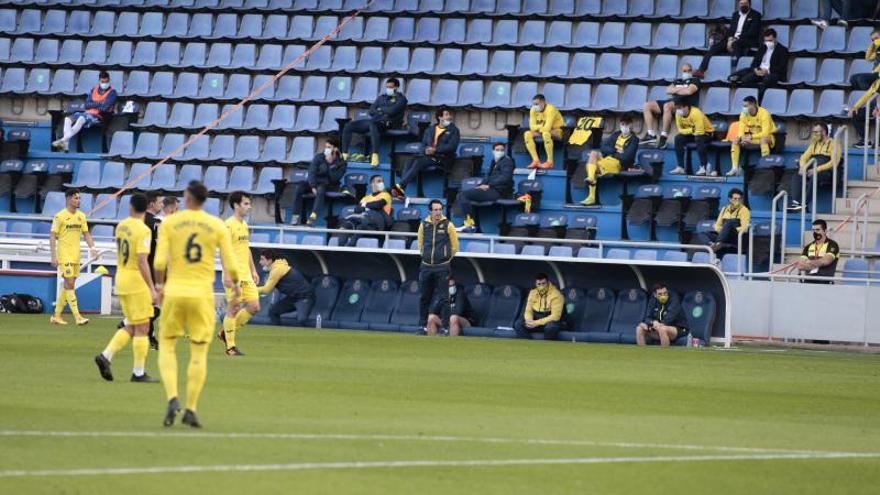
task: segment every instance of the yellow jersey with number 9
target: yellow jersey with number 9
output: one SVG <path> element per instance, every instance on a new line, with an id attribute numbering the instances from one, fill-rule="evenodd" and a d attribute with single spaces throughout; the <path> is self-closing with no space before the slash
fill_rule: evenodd
<path id="1" fill-rule="evenodd" d="M 83 233 L 88 232 L 88 228 L 86 216 L 82 211 L 78 210 L 72 213 L 65 208 L 56 214 L 51 225 L 50 232 L 56 235 L 57 239 L 57 256 L 60 262 L 74 262 L 79 263 L 81 260 L 81 238 Z"/>
<path id="2" fill-rule="evenodd" d="M 224 265 L 230 269 L 230 277 L 237 283 L 239 279 L 236 261 L 232 251 L 227 228 L 222 220 L 202 210 L 184 210 L 166 218 L 160 225 L 154 268 L 158 272 L 167 269 L 165 296 L 213 298 L 213 286 L 215 278 L 215 253 L 219 250 Z"/>
<path id="3" fill-rule="evenodd" d="M 237 220 L 233 215 L 225 221 L 234 254 L 239 275 L 244 280 L 250 280 L 251 273 L 250 262 L 252 256 L 249 245 L 249 230 L 246 222 Z"/>
<path id="4" fill-rule="evenodd" d="M 140 272 L 138 264 L 138 255 L 148 255 L 150 251 L 152 232 L 141 219 L 129 217 L 119 222 L 115 230 L 117 245 L 116 294 L 121 295 L 133 294 L 150 291 Z"/>

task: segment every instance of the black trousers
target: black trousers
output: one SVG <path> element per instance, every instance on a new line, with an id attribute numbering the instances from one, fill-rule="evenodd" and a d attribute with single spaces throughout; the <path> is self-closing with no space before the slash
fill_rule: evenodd
<path id="1" fill-rule="evenodd" d="M 852 123 L 855 128 L 860 140 L 864 140 L 867 141 L 865 134 L 865 123 L 866 109 L 864 106 L 855 112 L 852 118 Z M 873 123 L 874 117 L 869 118 L 869 128 Z M 867 138 L 871 138 L 868 135 Z"/>
<path id="2" fill-rule="evenodd" d="M 370 210 L 366 210 L 363 214 L 347 217 L 341 224 L 342 229 L 353 230 L 380 231 L 386 229 L 386 223 L 382 213 Z M 340 237 L 339 245 L 344 246 L 353 247 L 360 237 L 356 235 L 344 235 Z"/>
<path id="3" fill-rule="evenodd" d="M 758 103 L 762 102 L 765 90 L 776 86 L 779 80 L 778 75 L 770 74 L 762 76 L 757 75 L 752 68 L 747 68 L 741 70 L 736 73 L 740 77 L 739 85 L 748 87 L 755 86 L 758 88 Z"/>
<path id="4" fill-rule="evenodd" d="M 720 232 L 711 231 L 706 233 L 697 233 L 697 239 L 701 244 L 708 245 L 717 242 L 721 244 L 720 250 L 716 251 L 716 256 L 720 257 L 726 254 L 737 252 L 738 232 L 737 230 L 741 222 L 737 219 L 728 219 L 723 222 Z"/>
<path id="5" fill-rule="evenodd" d="M 711 59 L 714 56 L 727 54 L 727 39 L 713 43 L 709 47 L 707 52 L 703 57 L 699 66 L 699 70 L 705 72 L 707 69 Z M 749 46 L 741 42 L 733 42 L 733 52 L 731 53 L 732 59 L 732 65 L 735 66 L 739 58 L 748 53 Z"/>
<path id="6" fill-rule="evenodd" d="M 342 131 L 341 144 L 341 149 L 343 153 L 348 152 L 353 133 L 362 134 L 369 134 L 372 152 L 377 154 L 380 147 L 380 133 L 383 127 L 381 123 L 372 119 L 368 118 L 366 119 L 352 120 L 346 124 Z"/>
<path id="7" fill-rule="evenodd" d="M 472 202 L 477 202 L 494 201 L 500 198 L 501 194 L 495 189 L 491 187 L 489 189 L 483 190 L 475 188 L 459 193 L 456 198 L 456 202 L 458 206 L 458 210 L 462 217 L 466 218 L 468 215 L 472 215 L 473 211 Z"/>
<path id="8" fill-rule="evenodd" d="M 303 205 L 303 196 L 306 194 L 311 192 L 311 186 L 306 182 L 299 182 L 294 187 L 294 191 L 293 214 L 295 218 L 301 216 Z M 329 188 L 329 184 L 319 184 L 315 187 L 316 191 L 314 203 L 312 211 L 319 216 L 323 213 L 325 197 Z"/>
<path id="9" fill-rule="evenodd" d="M 795 201 L 807 205 L 812 199 L 812 194 L 813 180 L 817 178 L 819 182 L 829 182 L 832 180 L 832 176 L 834 169 L 830 169 L 819 172 L 814 176 L 807 177 L 806 182 L 806 197 L 802 198 L 802 193 L 801 189 L 802 183 L 802 176 L 798 174 L 793 174 L 792 177 L 789 191 L 790 195 L 790 201 Z"/>
<path id="10" fill-rule="evenodd" d="M 675 138 L 674 143 L 677 160 L 677 166 L 687 169 L 685 157 L 686 146 L 691 143 L 696 143 L 697 152 L 700 162 L 700 166 L 704 167 L 708 165 L 708 145 L 711 140 L 710 135 L 702 135 L 698 136 L 678 134 Z"/>
<path id="11" fill-rule="evenodd" d="M 448 292 L 448 283 L 450 275 L 450 264 L 434 266 L 422 264 L 420 268 L 418 281 L 420 293 L 419 320 L 419 326 L 425 326 L 426 325 L 431 303 L 436 295 L 441 301 L 441 307 L 445 306 L 445 302 Z"/>
<path id="12" fill-rule="evenodd" d="M 550 322 L 545 325 L 529 329 L 525 326 L 525 322 L 524 318 L 519 318 L 516 322 L 514 328 L 517 338 L 524 339 L 531 339 L 531 334 L 534 333 L 543 332 L 544 336 L 544 340 L 557 340 L 559 331 L 564 330 L 564 326 L 561 321 Z"/>
<path id="13" fill-rule="evenodd" d="M 880 77 L 880 73 L 874 72 L 868 73 L 862 73 L 852 74 L 850 78 L 850 83 L 853 90 L 858 90 L 865 91 Z"/>
<path id="14" fill-rule="evenodd" d="M 301 327 L 306 325 L 308 321 L 308 316 L 315 302 L 314 297 L 300 297 L 284 296 L 269 307 L 269 314 L 272 325 L 281 325 L 281 315 L 296 311 L 296 325 Z"/>
<path id="15" fill-rule="evenodd" d="M 422 156 L 417 156 L 410 160 L 405 167 L 401 179 L 400 184 L 404 189 L 424 171 L 431 166 L 441 165 L 444 163 L 433 156 L 421 155 Z"/>

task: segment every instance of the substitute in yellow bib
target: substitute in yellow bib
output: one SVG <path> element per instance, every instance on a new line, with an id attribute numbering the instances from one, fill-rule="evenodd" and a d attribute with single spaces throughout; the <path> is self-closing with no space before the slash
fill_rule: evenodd
<path id="1" fill-rule="evenodd" d="M 628 117 L 622 117 L 620 121 L 620 129 L 612 134 L 602 142 L 600 150 L 591 150 L 587 165 L 587 176 L 585 180 L 589 195 L 580 203 L 585 206 L 591 206 L 597 203 L 597 171 L 599 176 L 620 173 L 623 167 L 628 168 L 633 166 L 640 139 L 632 131 L 632 120 Z"/>
<path id="2" fill-rule="evenodd" d="M 231 288 L 226 289 L 227 310 L 223 322 L 223 328 L 217 335 L 226 345 L 226 354 L 230 356 L 241 356 L 245 355 L 236 347 L 236 334 L 260 309 L 257 287 L 259 276 L 254 263 L 249 244 L 249 229 L 245 219 L 252 208 L 251 198 L 245 193 L 241 191 L 235 191 L 229 197 L 229 203 L 233 210 L 233 214 L 225 222 L 236 262 L 237 270 L 241 277 L 240 287 L 241 291 L 241 297 L 236 299 Z"/>
<path id="3" fill-rule="evenodd" d="M 91 258 L 97 257 L 94 242 L 89 232 L 86 215 L 79 210 L 80 200 L 80 192 L 73 187 L 65 192 L 66 207 L 56 214 L 51 225 L 49 238 L 51 262 L 52 266 L 57 268 L 60 275 L 63 279 L 63 288 L 58 291 L 54 313 L 50 320 L 51 324 L 66 325 L 66 321 L 62 319 L 61 315 L 66 304 L 69 305 L 77 325 L 85 325 L 90 321 L 82 317 L 78 309 L 78 304 L 75 292 L 75 282 L 80 272 L 81 256 L 80 242 L 83 237 L 90 249 Z"/>
<path id="4" fill-rule="evenodd" d="M 154 266 L 158 300 L 161 308 L 160 327 L 159 367 L 168 402 L 164 422 L 164 426 L 172 426 L 179 411 L 176 342 L 188 331 L 190 346 L 190 358 L 187 373 L 187 389 L 186 408 L 182 422 L 193 427 L 201 426 L 196 414 L 197 402 L 205 382 L 207 370 L 206 359 L 216 320 L 213 287 L 215 276 L 215 254 L 219 250 L 223 273 L 224 287 L 233 287 L 233 298 L 240 298 L 239 276 L 227 229 L 222 220 L 205 212 L 202 207 L 208 196 L 207 188 L 200 182 L 192 181 L 187 188 L 184 197 L 186 209 L 166 218 L 161 224 Z"/>
<path id="5" fill-rule="evenodd" d="M 746 96 L 743 100 L 743 105 L 739 120 L 737 137 L 732 141 L 731 156 L 732 169 L 725 176 L 736 176 L 741 175 L 740 168 L 740 158 L 741 144 L 760 144 L 761 157 L 769 155 L 771 150 L 775 145 L 775 139 L 774 135 L 776 128 L 772 116 L 768 110 L 758 106 L 756 98 L 752 96 Z"/>
<path id="6" fill-rule="evenodd" d="M 141 193 L 134 193 L 130 200 L 130 216 L 119 223 L 115 230 L 117 245 L 117 268 L 115 281 L 116 291 L 126 323 L 125 328 L 118 330 L 102 353 L 95 356 L 95 361 L 101 375 L 105 380 L 112 381 L 111 361 L 116 353 L 132 341 L 134 367 L 131 382 L 154 383 L 158 381 L 145 373 L 145 364 L 149 348 L 149 337 L 150 320 L 153 316 L 156 294 L 149 263 L 149 257 L 152 240 L 152 232 L 144 220 L 148 204 L 147 196 Z"/>

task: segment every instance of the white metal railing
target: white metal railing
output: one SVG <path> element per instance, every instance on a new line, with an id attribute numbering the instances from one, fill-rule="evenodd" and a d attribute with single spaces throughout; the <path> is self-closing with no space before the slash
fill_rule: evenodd
<path id="1" fill-rule="evenodd" d="M 753 271 L 752 269 L 753 241 L 754 224 L 750 224 L 747 230 L 742 230 L 738 231 L 737 240 L 737 275 L 740 276 L 745 275 L 743 263 L 743 248 L 742 243 L 744 235 L 748 234 L 749 238 L 749 251 L 747 255 L 749 267 L 749 275 Z"/>
<path id="2" fill-rule="evenodd" d="M 771 223 L 770 246 L 770 266 L 772 267 L 775 260 L 776 232 L 777 205 L 781 199 L 783 205 L 782 210 L 781 235 L 780 263 L 784 262 L 784 255 L 786 244 L 787 220 L 787 213 L 788 195 L 787 191 L 782 190 L 773 198 L 771 206 Z"/>
<path id="3" fill-rule="evenodd" d="M 839 163 L 832 168 L 832 215 L 837 213 L 836 203 L 837 191 L 837 179 L 838 173 L 842 171 L 843 191 L 843 198 L 847 198 L 848 184 L 848 166 L 849 144 L 849 127 L 845 125 L 839 127 L 834 136 L 834 140 L 837 141 L 836 145 L 840 151 L 841 159 L 843 160 L 842 169 Z M 839 142 L 842 134 L 842 147 L 840 142 Z M 831 158 L 833 159 L 833 153 Z"/>
<path id="4" fill-rule="evenodd" d="M 817 162 L 815 158 L 811 158 L 807 163 L 805 169 L 801 170 L 803 173 L 801 176 L 801 200 L 800 223 L 801 241 L 803 241 L 803 235 L 806 225 L 806 211 L 807 211 L 805 198 L 807 193 L 806 187 L 808 171 L 812 173 L 813 178 L 812 183 L 812 193 L 810 206 L 811 224 L 816 218 L 817 187 L 818 181 L 815 176 L 817 168 Z"/>
<path id="5" fill-rule="evenodd" d="M 853 216 L 854 218 L 851 234 L 851 241 L 850 245 L 853 250 L 859 245 L 862 251 L 866 250 L 868 233 L 868 224 L 870 204 L 870 197 L 869 193 L 864 193 L 855 200 Z M 860 220 L 858 217 L 862 206 L 864 206 L 864 211 Z M 861 234 L 861 241 L 857 244 L 859 233 Z"/>
<path id="6" fill-rule="evenodd" d="M 868 155 L 868 148 L 867 144 L 869 136 L 870 128 L 871 106 L 877 99 L 878 95 L 874 94 L 869 98 L 864 107 L 865 111 L 864 133 L 863 134 L 864 138 L 863 159 L 863 166 L 864 178 L 867 179 Z M 877 153 L 877 148 L 876 135 L 875 137 L 875 163 L 876 165 Z M 880 123 L 880 119 L 878 119 L 878 123 Z M 875 134 L 878 132 L 876 129 Z"/>

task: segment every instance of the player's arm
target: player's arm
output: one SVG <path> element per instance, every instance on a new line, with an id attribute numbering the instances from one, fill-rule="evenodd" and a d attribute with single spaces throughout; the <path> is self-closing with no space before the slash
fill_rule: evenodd
<path id="1" fill-rule="evenodd" d="M 256 268 L 254 262 L 252 254 L 250 257 L 249 255 L 249 264 L 252 278 L 255 284 L 258 284 L 260 279 L 259 274 Z"/>
<path id="2" fill-rule="evenodd" d="M 224 286 L 232 288 L 236 299 L 240 297 L 240 288 L 239 283 L 241 279 L 236 267 L 235 257 L 232 248 L 228 232 L 220 231 L 217 236 L 223 274 L 223 280 Z"/>
<path id="3" fill-rule="evenodd" d="M 266 281 L 265 285 L 257 288 L 258 293 L 267 295 L 271 293 L 274 289 L 284 274 L 285 276 L 286 272 L 283 266 L 273 266 L 270 271 Z"/>
<path id="4" fill-rule="evenodd" d="M 451 252 L 451 257 L 455 256 L 459 250 L 459 240 L 457 236 L 457 232 L 454 226 L 451 221 L 447 223 L 447 234 L 450 240 Z"/>
<path id="5" fill-rule="evenodd" d="M 161 293 L 162 287 L 165 281 L 166 269 L 169 259 L 169 249 L 170 249 L 167 232 L 165 232 L 166 224 L 162 223 L 159 228 L 159 232 L 157 245 L 153 265 L 156 291 Z"/>
<path id="6" fill-rule="evenodd" d="M 49 240 L 50 254 L 50 262 L 53 267 L 58 267 L 57 248 L 57 236 L 55 232 L 50 232 Z"/>
<path id="7" fill-rule="evenodd" d="M 156 301 L 156 292 L 149 264 L 149 254 L 152 241 L 152 231 L 146 228 L 145 233 L 136 246 L 136 252 L 138 268 L 141 276 L 146 283 L 150 291 L 152 300 L 155 305 Z"/>

